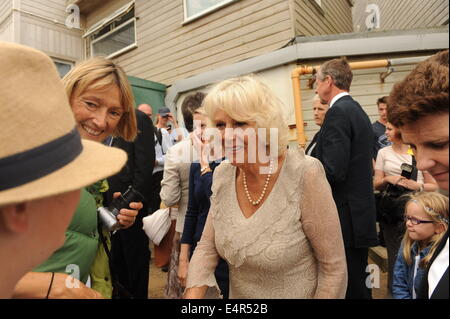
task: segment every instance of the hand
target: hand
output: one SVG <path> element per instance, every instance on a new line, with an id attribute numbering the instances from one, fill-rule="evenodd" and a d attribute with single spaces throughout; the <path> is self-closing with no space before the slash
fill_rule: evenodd
<path id="1" fill-rule="evenodd" d="M 121 209 L 117 218 L 122 227 L 122 229 L 126 229 L 132 226 L 134 223 L 138 214 L 138 211 L 142 209 L 144 205 L 140 202 L 131 202 L 129 206 L 129 209 L 125 208 Z M 122 194 L 119 192 L 117 192 L 113 194 L 114 199 Z"/>
<path id="2" fill-rule="evenodd" d="M 181 260 L 179 262 L 178 272 L 177 275 L 180 282 L 180 284 L 182 287 L 186 287 L 187 274 L 188 272 L 189 261 L 185 261 Z"/>
<path id="3" fill-rule="evenodd" d="M 173 113 L 169 113 L 168 116 L 168 120 L 172 122 L 176 128 L 177 126 L 178 128 L 178 124 L 175 118 L 172 114 Z"/>
<path id="4" fill-rule="evenodd" d="M 49 299 L 103 299 L 102 295 L 98 292 L 90 288 L 89 288 L 80 281 L 72 277 L 69 278 L 69 275 L 61 273 L 55 273 L 54 278 L 50 292 Z"/>
<path id="5" fill-rule="evenodd" d="M 384 181 L 391 184 L 395 185 L 399 184 L 399 182 L 405 179 L 405 177 L 398 175 L 394 175 L 392 176 L 388 176 L 384 178 Z"/>
<path id="6" fill-rule="evenodd" d="M 200 162 L 203 162 L 204 164 L 208 164 L 210 149 L 210 145 L 207 140 L 202 139 L 202 130 L 198 128 L 193 132 L 192 136 L 193 144 L 199 158 Z"/>
<path id="7" fill-rule="evenodd" d="M 413 180 L 404 178 L 398 182 L 398 185 L 402 186 L 410 190 L 416 191 L 420 190 L 420 184 Z"/>

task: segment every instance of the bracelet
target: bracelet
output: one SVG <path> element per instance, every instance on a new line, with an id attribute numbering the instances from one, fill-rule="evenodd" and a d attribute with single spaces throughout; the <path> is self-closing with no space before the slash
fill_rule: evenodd
<path id="1" fill-rule="evenodd" d="M 423 192 L 424 190 L 424 184 L 422 183 L 418 184 L 420 185 L 419 188 L 419 192 Z"/>
<path id="2" fill-rule="evenodd" d="M 46 298 L 44 299 L 49 299 L 49 297 L 52 286 L 55 274 L 56 273 L 52 272 L 52 275 L 49 287 L 47 293 Z"/>

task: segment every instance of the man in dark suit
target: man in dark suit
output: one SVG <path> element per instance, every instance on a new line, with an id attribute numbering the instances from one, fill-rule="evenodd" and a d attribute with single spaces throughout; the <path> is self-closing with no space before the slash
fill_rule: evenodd
<path id="1" fill-rule="evenodd" d="M 128 142 L 120 138 L 113 138 L 111 146 L 120 148 L 127 152 L 128 158 L 126 165 L 117 175 L 108 178 L 109 189 L 106 195 L 106 199 L 109 204 L 112 199 L 113 192 L 120 192 L 124 193 L 130 185 L 131 185 L 144 196 L 144 207 L 139 213 L 133 226 L 127 229 L 115 233 L 111 238 L 111 258 L 113 275 L 134 298 L 147 299 L 148 295 L 148 288 L 150 253 L 148 238 L 142 228 L 143 226 L 142 219 L 148 215 L 149 201 L 151 193 L 151 183 L 153 167 L 155 159 L 154 135 L 154 128 L 151 119 L 144 113 L 135 109 L 138 129 L 138 134 L 134 142 Z M 121 291 L 116 291 L 114 298 L 125 298 L 129 297 Z"/>
<path id="2" fill-rule="evenodd" d="M 332 189 L 332 193 L 337 206 L 345 245 L 348 274 L 348 284 L 346 298 L 371 298 L 371 290 L 366 286 L 368 257 L 368 248 L 377 245 L 376 218 L 375 205 L 373 193 L 372 171 L 373 133 L 371 124 L 367 115 L 361 107 L 349 94 L 350 87 L 353 77 L 350 66 L 345 59 L 334 59 L 323 64 L 316 76 L 316 92 L 321 99 L 321 103 L 331 105 L 327 112 L 316 143 L 315 152 L 316 156 L 323 164 L 328 181 Z"/>

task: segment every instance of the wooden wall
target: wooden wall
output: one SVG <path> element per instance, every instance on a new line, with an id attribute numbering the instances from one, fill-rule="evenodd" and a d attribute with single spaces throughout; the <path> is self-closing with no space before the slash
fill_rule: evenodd
<path id="1" fill-rule="evenodd" d="M 353 11 L 354 29 L 361 32 L 367 31 L 365 20 L 368 15 L 365 11 L 368 4 L 376 4 L 379 6 L 381 15 L 380 22 L 380 29 L 375 29 L 379 31 L 413 29 L 435 27 L 449 24 L 449 4 L 448 0 L 371 0 L 356 0 Z"/>
<path id="2" fill-rule="evenodd" d="M 288 0 L 241 0 L 231 4 L 217 11 L 184 25 L 183 0 L 136 0 L 136 15 L 140 17 L 137 24 L 137 34 L 138 48 L 131 51 L 121 56 L 116 59 L 130 75 L 139 77 L 166 84 L 172 84 L 175 80 L 184 78 L 278 49 L 295 36 L 291 24 Z"/>
<path id="3" fill-rule="evenodd" d="M 13 41 L 12 28 L 12 1 L 8 0 L 0 0 L 0 41 Z"/>
<path id="4" fill-rule="evenodd" d="M 322 7 L 319 7 L 314 0 L 291 0 L 293 11 L 293 18 L 296 35 L 301 36 L 301 35 L 308 36 L 333 34 L 344 33 L 349 33 L 353 31 L 352 16 L 352 8 L 350 2 L 347 0 L 321 0 Z"/>
<path id="5" fill-rule="evenodd" d="M 21 0 L 20 5 L 21 14 L 20 37 L 20 43 L 30 46 L 43 51 L 53 57 L 73 62 L 84 59 L 84 46 L 82 38 L 82 31 L 74 29 L 69 29 L 65 24 L 67 16 L 65 11 L 66 5 L 66 0 Z"/>

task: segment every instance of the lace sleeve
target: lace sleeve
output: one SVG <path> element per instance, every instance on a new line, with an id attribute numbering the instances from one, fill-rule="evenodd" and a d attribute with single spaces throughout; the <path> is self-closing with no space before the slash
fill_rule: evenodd
<path id="1" fill-rule="evenodd" d="M 347 286 L 347 271 L 344 246 L 339 219 L 336 206 L 332 196 L 330 185 L 327 181 L 324 169 L 320 162 L 315 159 L 309 158 L 308 168 L 305 172 L 300 203 L 302 215 L 301 218 L 305 234 L 309 240 L 313 249 L 316 258 L 318 262 L 318 283 L 316 292 L 314 298 L 344 298 Z"/>
<path id="2" fill-rule="evenodd" d="M 212 214 L 210 213 L 207 218 L 201 239 L 198 244 L 190 261 L 188 272 L 186 289 L 187 288 L 207 286 L 216 288 L 218 294 L 220 294 L 220 290 L 216 281 L 214 273 L 218 263 L 219 257 L 215 246 L 214 233 L 214 227 L 212 221 Z"/>

